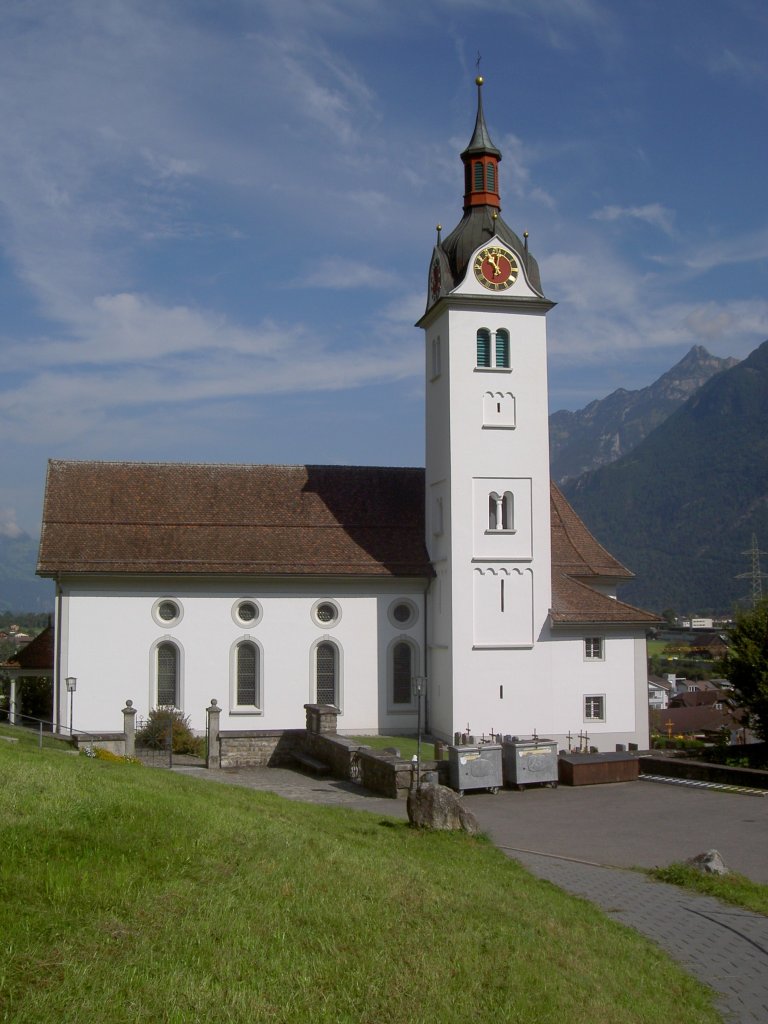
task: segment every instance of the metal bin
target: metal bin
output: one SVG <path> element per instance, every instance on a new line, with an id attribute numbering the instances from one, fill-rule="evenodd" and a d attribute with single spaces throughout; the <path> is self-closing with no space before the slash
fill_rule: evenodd
<path id="1" fill-rule="evenodd" d="M 503 774 L 504 784 L 519 789 L 532 784 L 546 784 L 555 789 L 558 783 L 558 762 L 557 745 L 555 741 L 541 738 L 525 740 L 514 737 L 510 740 L 505 739 L 502 746 L 503 754 Z"/>
<path id="2" fill-rule="evenodd" d="M 450 786 L 462 796 L 466 790 L 487 789 L 494 795 L 503 784 L 502 771 L 502 747 L 498 744 L 483 744 L 472 746 L 448 746 Z"/>

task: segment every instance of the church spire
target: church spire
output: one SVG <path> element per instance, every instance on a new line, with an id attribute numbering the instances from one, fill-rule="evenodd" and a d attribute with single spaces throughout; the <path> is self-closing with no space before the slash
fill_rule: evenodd
<path id="1" fill-rule="evenodd" d="M 492 143 L 485 121 L 482 103 L 482 93 L 483 77 L 478 75 L 476 82 L 478 93 L 477 115 L 473 135 L 468 146 L 461 154 L 465 169 L 464 212 L 468 212 L 472 207 L 489 206 L 500 210 L 500 199 L 498 181 L 498 165 L 501 159 L 501 153 Z"/>

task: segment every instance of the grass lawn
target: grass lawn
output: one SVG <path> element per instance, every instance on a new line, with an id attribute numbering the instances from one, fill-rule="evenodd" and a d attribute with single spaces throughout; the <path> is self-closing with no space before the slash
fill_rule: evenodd
<path id="1" fill-rule="evenodd" d="M 348 737 L 358 743 L 367 745 L 375 749 L 381 749 L 389 747 L 398 748 L 403 759 L 410 760 L 417 751 L 417 737 L 378 736 L 364 736 Z M 434 748 L 433 744 L 422 739 L 421 750 L 422 759 L 432 759 L 434 755 Z"/>
<path id="2" fill-rule="evenodd" d="M 704 874 L 691 867 L 681 863 L 675 863 L 666 867 L 653 869 L 648 872 L 655 879 L 718 898 L 725 902 L 768 916 L 768 885 L 755 882 L 737 873 L 720 876 Z"/>
<path id="3" fill-rule="evenodd" d="M 717 1021 L 708 992 L 637 934 L 605 919 L 596 908 L 532 877 L 482 838 L 413 831 L 400 822 L 360 812 L 300 804 L 277 797 L 153 769 L 0 744 L 0 1020 L 17 1024 L 146 1024 L 294 1024 L 450 1024 L 483 1018 L 513 1024 L 552 1024 L 581 1019 L 596 1024 L 709 1024 Z"/>
<path id="4" fill-rule="evenodd" d="M 39 733 L 34 729 L 12 726 L 5 722 L 0 725 L 0 737 L 8 737 L 16 740 L 19 745 L 28 749 L 39 748 Z M 43 732 L 43 748 L 69 752 L 73 752 L 72 744 L 68 741 L 53 737 L 50 733 Z M 5 746 L 6 740 L 0 739 L 0 743 Z"/>

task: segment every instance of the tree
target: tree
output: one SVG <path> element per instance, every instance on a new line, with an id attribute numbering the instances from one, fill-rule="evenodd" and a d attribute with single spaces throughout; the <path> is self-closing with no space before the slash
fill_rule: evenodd
<path id="1" fill-rule="evenodd" d="M 724 673 L 732 684 L 740 701 L 756 719 L 756 730 L 762 739 L 768 739 L 768 599 L 763 599 L 751 611 L 740 614 L 735 625 L 729 632 L 730 648 L 723 662 Z"/>

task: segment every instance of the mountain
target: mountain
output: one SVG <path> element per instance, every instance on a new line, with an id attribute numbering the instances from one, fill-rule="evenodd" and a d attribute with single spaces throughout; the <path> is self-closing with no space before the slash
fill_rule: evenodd
<path id="1" fill-rule="evenodd" d="M 11 537 L 0 533 L 0 610 L 20 612 L 31 611 L 45 611 L 53 609 L 53 587 L 50 581 L 38 579 L 35 575 L 38 545 L 38 540 L 25 533 Z"/>
<path id="2" fill-rule="evenodd" d="M 652 384 L 639 390 L 631 391 L 622 388 L 576 412 L 561 410 L 549 416 L 551 473 L 558 484 L 609 463 L 627 454 L 706 382 L 717 373 L 735 366 L 738 361 L 731 357 L 723 359 L 713 356 L 703 346 L 694 346 L 677 364 Z"/>
<path id="3" fill-rule="evenodd" d="M 735 580 L 735 575 L 750 571 L 751 563 L 747 555 L 753 532 L 761 544 L 768 544 L 768 340 L 743 361 L 712 378 L 625 457 L 566 483 L 563 491 L 600 542 L 637 574 L 638 578 L 622 588 L 622 600 L 659 611 L 668 607 L 697 613 L 728 612 L 751 594 L 750 579 Z"/>

